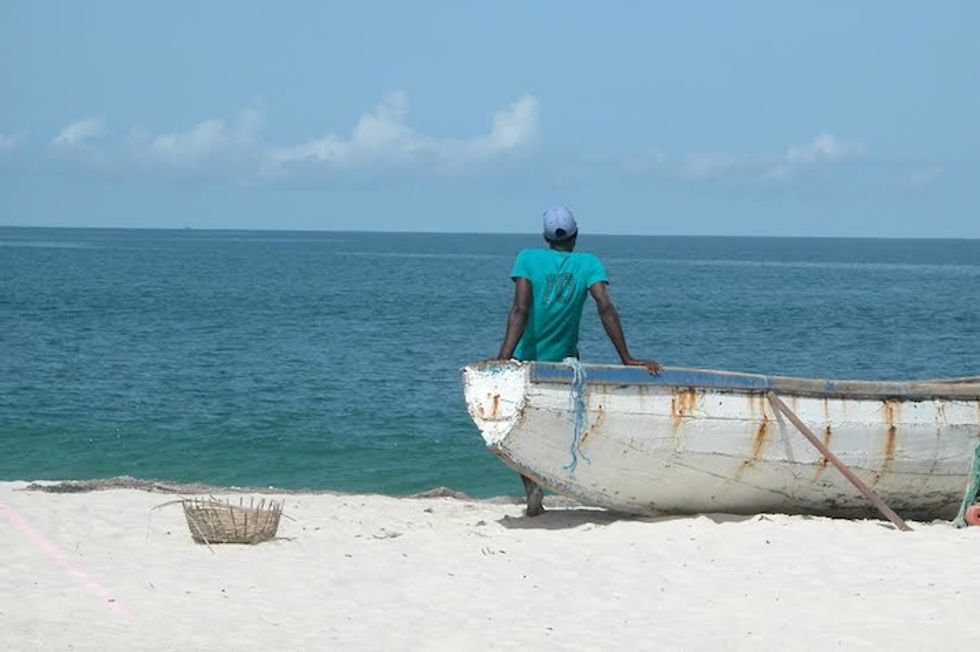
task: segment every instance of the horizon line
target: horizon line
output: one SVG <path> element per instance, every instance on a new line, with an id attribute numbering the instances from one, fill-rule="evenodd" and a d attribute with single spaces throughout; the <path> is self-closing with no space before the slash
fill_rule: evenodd
<path id="1" fill-rule="evenodd" d="M 529 236 L 541 237 L 542 233 L 514 231 L 456 231 L 360 229 L 284 229 L 245 227 L 212 227 L 202 228 L 187 226 L 179 227 L 131 226 L 90 226 L 0 224 L 0 229 L 98 230 L 113 231 L 223 232 L 286 233 L 386 234 L 422 235 Z M 585 231 L 584 236 L 659 238 L 739 238 L 778 239 L 786 238 L 801 239 L 848 240 L 935 240 L 978 241 L 980 237 L 958 236 L 818 235 L 732 234 L 605 233 Z"/>

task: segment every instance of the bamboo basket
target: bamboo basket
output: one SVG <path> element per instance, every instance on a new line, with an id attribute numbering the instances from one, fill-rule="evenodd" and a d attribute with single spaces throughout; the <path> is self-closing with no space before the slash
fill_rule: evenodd
<path id="1" fill-rule="evenodd" d="M 238 505 L 212 498 L 193 498 L 181 500 L 186 520 L 194 542 L 207 544 L 224 543 L 254 544 L 273 539 L 276 535 L 283 507 L 282 502 L 262 499 L 256 504 L 253 497 L 247 505 L 241 498 Z"/>

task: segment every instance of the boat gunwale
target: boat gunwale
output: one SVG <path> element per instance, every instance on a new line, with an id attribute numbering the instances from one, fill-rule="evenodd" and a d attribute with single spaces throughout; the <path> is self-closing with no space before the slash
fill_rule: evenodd
<path id="1" fill-rule="evenodd" d="M 765 394 L 772 392 L 786 396 L 847 399 L 924 401 L 929 400 L 980 400 L 980 382 L 965 382 L 955 379 L 931 379 L 927 381 L 885 381 L 816 379 L 692 368 L 666 367 L 657 375 L 650 374 L 642 367 L 585 364 L 584 366 L 588 384 L 624 386 L 655 386 L 669 388 L 700 388 L 730 393 Z M 572 382 L 573 372 L 571 368 L 561 363 L 529 362 L 528 381 L 533 384 L 554 383 L 566 384 Z"/>

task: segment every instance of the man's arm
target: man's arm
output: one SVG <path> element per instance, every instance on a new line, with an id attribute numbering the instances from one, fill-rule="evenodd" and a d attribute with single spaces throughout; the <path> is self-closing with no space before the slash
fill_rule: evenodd
<path id="1" fill-rule="evenodd" d="M 628 350 L 618 313 L 609 295 L 607 282 L 596 282 L 588 289 L 596 303 L 599 315 L 606 333 L 612 342 L 621 359 L 623 365 L 632 366 L 643 366 L 652 374 L 660 373 L 661 367 L 657 361 L 633 359 Z"/>
<path id="2" fill-rule="evenodd" d="M 515 349 L 525 329 L 530 308 L 532 295 L 530 282 L 527 278 L 517 277 L 515 281 L 515 291 L 512 305 L 508 315 L 507 324 L 505 335 L 496 359 L 501 360 L 508 360 L 512 358 Z"/>

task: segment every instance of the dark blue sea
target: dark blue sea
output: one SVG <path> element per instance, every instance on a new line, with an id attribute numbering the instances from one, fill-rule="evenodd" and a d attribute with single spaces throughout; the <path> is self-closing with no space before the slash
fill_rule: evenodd
<path id="1" fill-rule="evenodd" d="M 539 236 L 433 234 L 0 228 L 0 480 L 79 479 L 125 475 L 162 480 L 405 494 L 444 485 L 478 496 L 520 493 L 520 482 L 484 448 L 462 402 L 459 368 L 497 352 L 511 296 L 510 266 L 520 248 L 540 245 Z M 578 247 L 603 257 L 633 354 L 656 358 L 666 364 L 817 377 L 906 379 L 980 374 L 980 241 L 583 236 Z M 580 349 L 586 362 L 617 361 L 591 305 L 587 306 Z"/>

